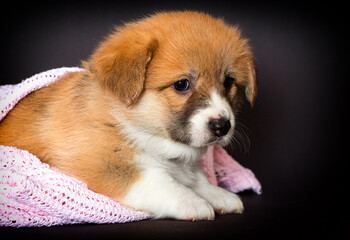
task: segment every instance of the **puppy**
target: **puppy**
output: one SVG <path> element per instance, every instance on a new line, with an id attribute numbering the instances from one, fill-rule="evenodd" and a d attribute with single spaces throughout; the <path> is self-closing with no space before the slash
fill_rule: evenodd
<path id="1" fill-rule="evenodd" d="M 27 150 L 46 163 L 85 182 L 91 190 L 106 195 L 127 206 L 153 214 L 157 218 L 171 218 L 187 220 L 209 220 L 214 218 L 216 212 L 222 214 L 243 211 L 243 205 L 238 196 L 209 183 L 199 165 L 198 159 L 206 150 L 207 146 L 214 144 L 226 145 L 230 143 L 234 132 L 235 114 L 243 96 L 253 105 L 257 91 L 252 53 L 246 39 L 240 38 L 240 30 L 206 14 L 187 11 L 179 12 L 159 13 L 142 20 L 126 24 L 107 37 L 87 61 L 82 63 L 86 71 L 69 73 L 53 84 L 32 93 L 22 100 L 17 105 L 0 124 L 0 144 Z"/>

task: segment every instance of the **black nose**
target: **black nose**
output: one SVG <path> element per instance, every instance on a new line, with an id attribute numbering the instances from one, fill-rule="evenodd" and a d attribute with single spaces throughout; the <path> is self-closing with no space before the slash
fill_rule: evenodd
<path id="1" fill-rule="evenodd" d="M 225 118 L 221 118 L 217 119 L 211 119 L 208 124 L 209 124 L 209 128 L 210 130 L 215 136 L 220 137 L 226 135 L 229 131 L 231 127 L 231 125 L 229 119 Z"/>

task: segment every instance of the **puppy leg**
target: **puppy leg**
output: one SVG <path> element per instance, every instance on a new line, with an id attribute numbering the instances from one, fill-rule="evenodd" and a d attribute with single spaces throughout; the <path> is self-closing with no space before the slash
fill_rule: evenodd
<path id="1" fill-rule="evenodd" d="M 197 194 L 210 203 L 217 213 L 221 214 L 230 213 L 242 213 L 244 209 L 243 204 L 239 197 L 235 194 L 228 191 L 220 187 L 210 184 L 208 180 L 202 171 L 198 171 L 196 175 L 197 175 L 197 182 L 193 189 Z"/>
<path id="2" fill-rule="evenodd" d="M 157 218 L 172 218 L 186 220 L 209 220 L 214 219 L 215 215 L 213 208 L 207 201 L 200 197 L 190 189 L 178 182 L 173 178 L 162 168 L 153 168 L 151 169 L 147 169 L 142 172 L 141 177 L 131 188 L 121 202 L 128 206 L 138 210 L 142 210 L 152 214 Z"/>

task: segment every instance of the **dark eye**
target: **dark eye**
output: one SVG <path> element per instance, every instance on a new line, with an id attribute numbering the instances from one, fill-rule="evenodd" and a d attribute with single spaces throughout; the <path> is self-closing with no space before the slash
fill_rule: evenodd
<path id="1" fill-rule="evenodd" d="M 226 77 L 224 82 L 224 86 L 226 90 L 229 90 L 231 87 L 235 79 L 231 77 Z"/>
<path id="2" fill-rule="evenodd" d="M 190 84 L 188 79 L 182 79 L 177 81 L 173 84 L 173 85 L 176 91 L 180 92 L 184 92 L 189 89 Z"/>

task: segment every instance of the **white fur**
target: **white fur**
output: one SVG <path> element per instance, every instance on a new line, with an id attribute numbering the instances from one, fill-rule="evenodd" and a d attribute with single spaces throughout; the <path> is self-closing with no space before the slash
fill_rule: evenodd
<path id="1" fill-rule="evenodd" d="M 231 107 L 226 99 L 223 98 L 213 90 L 209 104 L 207 108 L 202 109 L 192 116 L 190 120 L 191 124 L 191 130 L 190 130 L 192 138 L 191 145 L 196 147 L 210 145 L 214 143 L 219 143 L 217 144 L 225 145 L 229 143 L 232 137 L 235 123 L 235 119 Z M 211 141 L 212 135 L 208 127 L 208 123 L 210 119 L 216 119 L 224 117 L 229 119 L 231 124 L 231 128 L 229 132 L 224 137 L 220 138 L 215 141 Z"/>
<path id="2" fill-rule="evenodd" d="M 155 218 L 163 218 L 167 217 L 186 220 L 207 220 L 214 219 L 215 214 L 214 210 L 220 213 L 229 213 L 236 212 L 241 213 L 243 210 L 243 204 L 237 195 L 229 192 L 219 187 L 210 184 L 197 165 L 193 165 L 186 163 L 169 162 L 168 160 L 157 158 L 148 154 L 142 154 L 137 157 L 141 171 L 141 176 L 139 180 L 133 184 L 123 201 L 126 204 L 136 209 L 145 211 L 153 214 Z"/>

